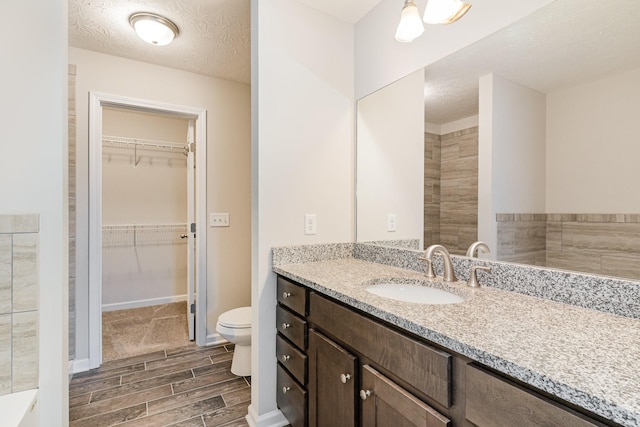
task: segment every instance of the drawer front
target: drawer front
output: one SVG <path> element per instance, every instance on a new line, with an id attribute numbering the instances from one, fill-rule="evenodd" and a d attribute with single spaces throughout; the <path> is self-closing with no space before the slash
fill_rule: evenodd
<path id="1" fill-rule="evenodd" d="M 288 279 L 278 276 L 277 279 L 277 299 L 279 303 L 286 306 L 303 317 L 308 314 L 307 307 L 308 307 L 307 300 L 307 290 L 303 287 L 288 280 Z"/>
<path id="2" fill-rule="evenodd" d="M 277 369 L 277 402 L 278 406 L 289 422 L 292 427 L 305 427 L 307 423 L 307 392 L 302 388 L 295 381 L 279 363 Z"/>
<path id="3" fill-rule="evenodd" d="M 276 314 L 277 320 L 277 330 L 294 344 L 301 350 L 306 350 L 307 340 L 307 322 L 298 317 L 294 314 L 278 305 Z"/>
<path id="4" fill-rule="evenodd" d="M 290 374 L 294 376 L 297 381 L 304 385 L 306 384 L 307 374 L 307 356 L 301 352 L 279 335 L 277 335 L 276 342 L 276 353 L 278 361 L 288 370 Z"/>
<path id="5" fill-rule="evenodd" d="M 503 426 L 536 427 L 540 426 L 551 427 L 584 427 L 603 426 L 601 424 L 565 407 L 521 387 L 477 366 L 471 364 L 466 367 L 465 373 L 466 379 L 466 395 L 465 412 L 467 420 L 480 427 L 496 427 Z"/>
<path id="6" fill-rule="evenodd" d="M 366 426 L 425 427 L 448 427 L 452 424 L 449 419 L 402 388 L 366 364 L 362 370 L 362 424 Z"/>
<path id="7" fill-rule="evenodd" d="M 395 331 L 348 308 L 327 299 L 315 293 L 310 293 L 309 319 L 311 323 L 351 348 L 356 349 L 380 367 L 394 373 L 398 378 L 419 390 L 427 396 L 448 409 L 451 405 L 451 373 L 452 355 L 429 346 Z"/>

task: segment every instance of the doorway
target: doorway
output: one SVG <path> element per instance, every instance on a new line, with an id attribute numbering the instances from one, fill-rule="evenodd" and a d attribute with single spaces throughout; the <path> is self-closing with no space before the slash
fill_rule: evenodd
<path id="1" fill-rule="evenodd" d="M 103 309 L 129 309 L 161 303 L 172 303 L 171 298 L 159 295 L 173 294 L 184 301 L 182 322 L 186 319 L 191 337 L 199 345 L 204 345 L 206 340 L 206 233 L 200 233 L 200 239 L 195 239 L 198 224 L 205 225 L 206 177 L 206 111 L 196 108 L 163 104 L 149 101 L 95 93 L 90 93 L 89 171 L 90 189 L 89 236 L 89 369 L 99 367 L 103 359 Z M 142 138 L 135 128 L 144 120 L 153 120 L 160 117 L 185 128 L 181 144 L 154 138 Z M 159 197 L 153 197 L 153 193 L 162 194 L 163 189 L 157 186 L 144 188 L 145 180 L 149 186 L 153 183 L 170 186 L 181 186 L 182 195 L 176 188 L 166 193 L 173 193 L 173 199 L 184 200 L 183 206 L 170 208 L 158 205 Z M 129 125 L 130 136 L 108 135 L 106 130 L 114 130 L 113 117 L 135 116 Z M 168 257 L 173 261 L 182 257 L 184 277 L 178 279 L 179 272 L 167 273 Z M 140 182 L 134 183 L 133 174 L 143 172 L 143 167 L 149 175 Z M 168 169 L 161 171 L 160 165 L 171 166 L 169 175 L 181 173 L 181 180 L 164 175 Z M 180 208 L 186 220 L 176 220 L 180 214 L 160 211 Z M 174 289 L 183 286 L 182 292 Z M 176 250 L 183 254 L 176 257 Z"/>

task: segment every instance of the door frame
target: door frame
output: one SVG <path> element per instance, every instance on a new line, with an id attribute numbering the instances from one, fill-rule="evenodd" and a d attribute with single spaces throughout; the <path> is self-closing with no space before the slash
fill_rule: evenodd
<path id="1" fill-rule="evenodd" d="M 89 283 L 89 311 L 89 369 L 98 368 L 102 362 L 102 117 L 103 107 L 114 107 L 146 112 L 157 113 L 195 120 L 196 147 L 195 208 L 195 219 L 198 229 L 196 243 L 195 266 L 196 317 L 195 321 L 196 333 L 196 344 L 200 346 L 206 345 L 206 272 L 206 236 L 206 146 L 206 109 L 185 106 L 94 92 L 90 92 L 89 109 Z"/>

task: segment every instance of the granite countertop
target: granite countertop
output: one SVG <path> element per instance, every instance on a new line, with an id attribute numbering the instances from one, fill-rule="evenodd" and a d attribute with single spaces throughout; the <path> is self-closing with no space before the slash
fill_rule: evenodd
<path id="1" fill-rule="evenodd" d="M 351 258 L 273 266 L 275 272 L 424 338 L 547 392 L 625 426 L 640 426 L 640 320 L 597 311 L 489 287 L 469 288 L 464 282 L 446 283 L 439 279 L 434 282 L 435 286 L 450 290 L 466 298 L 462 303 L 446 305 L 428 305 L 396 301 L 374 295 L 364 290 L 367 285 L 390 278 L 401 281 L 427 280 L 422 273 Z"/>

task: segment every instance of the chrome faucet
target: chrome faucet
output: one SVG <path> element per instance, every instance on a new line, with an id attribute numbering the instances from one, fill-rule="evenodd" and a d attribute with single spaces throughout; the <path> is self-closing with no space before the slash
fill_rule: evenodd
<path id="1" fill-rule="evenodd" d="M 430 246 L 426 249 L 424 258 L 422 259 L 428 260 L 428 270 L 426 274 L 429 277 L 435 277 L 432 266 L 432 258 L 434 253 L 439 253 L 442 255 L 444 262 L 444 267 L 443 280 L 449 282 L 454 282 L 458 280 L 454 272 L 449 252 L 444 246 L 435 244 Z"/>
<path id="2" fill-rule="evenodd" d="M 467 258 L 468 257 L 475 257 L 476 252 L 489 253 L 490 251 L 489 246 L 484 242 L 480 241 L 476 241 L 470 245 L 466 253 Z"/>

